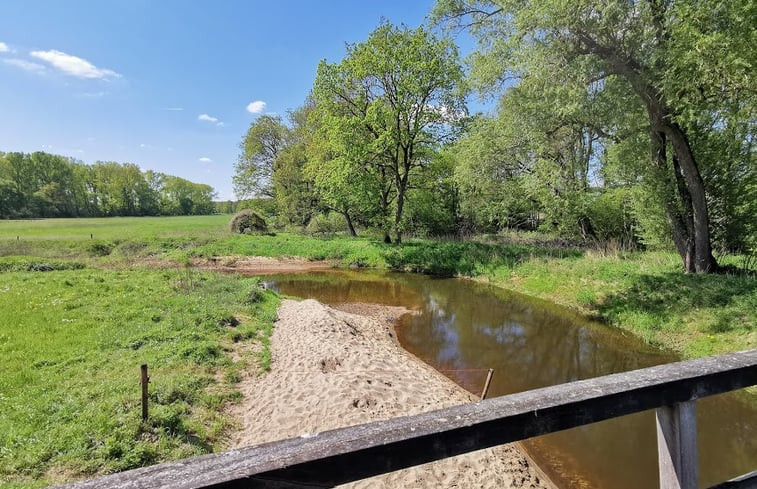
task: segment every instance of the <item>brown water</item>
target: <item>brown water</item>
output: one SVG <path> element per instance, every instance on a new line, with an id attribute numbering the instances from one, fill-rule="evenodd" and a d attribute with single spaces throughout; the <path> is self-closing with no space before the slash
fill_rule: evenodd
<path id="1" fill-rule="evenodd" d="M 613 328 L 587 320 L 563 308 L 497 288 L 458 279 L 437 279 L 411 274 L 342 271 L 282 275 L 265 277 L 274 288 L 285 294 L 305 298 L 314 298 L 325 303 L 365 302 L 404 306 L 420 313 L 404 315 L 397 326 L 398 339 L 405 348 L 470 391 L 480 393 L 487 368 L 495 368 L 489 397 L 497 396 L 674 361 L 675 357 L 647 345 L 636 338 Z M 649 411 L 526 440 L 522 445 L 560 488 L 633 489 L 658 487 L 654 414 Z M 757 407 L 735 394 L 726 394 L 698 401 L 698 416 L 701 487 L 708 487 L 757 468 Z"/>

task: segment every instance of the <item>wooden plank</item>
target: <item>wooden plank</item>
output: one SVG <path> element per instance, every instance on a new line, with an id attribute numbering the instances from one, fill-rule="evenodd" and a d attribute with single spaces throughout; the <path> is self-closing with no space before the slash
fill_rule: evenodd
<path id="1" fill-rule="evenodd" d="M 698 460 L 696 410 L 696 404 L 694 400 L 669 406 L 663 406 L 656 409 L 656 417 L 660 489 L 698 489 Z"/>
<path id="2" fill-rule="evenodd" d="M 210 487 L 220 488 L 267 487 L 268 481 L 282 481 L 300 487 L 328 487 L 456 455 L 658 407 L 692 400 L 757 384 L 757 349 L 743 352 L 681 362 L 554 386 L 435 411 L 324 432 L 310 437 L 286 440 L 144 468 L 62 486 L 69 489 L 108 488 L 159 488 L 180 489 Z"/>
<path id="3" fill-rule="evenodd" d="M 712 487 L 709 489 L 757 489 L 757 470 L 743 475 Z"/>

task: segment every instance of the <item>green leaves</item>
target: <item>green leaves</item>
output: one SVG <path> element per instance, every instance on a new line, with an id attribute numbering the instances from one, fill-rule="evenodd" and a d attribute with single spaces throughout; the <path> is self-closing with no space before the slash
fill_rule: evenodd
<path id="1" fill-rule="evenodd" d="M 425 172 L 431 157 L 454 132 L 455 125 L 465 115 L 463 74 L 454 44 L 449 39 L 439 39 L 423 27 L 412 29 L 382 23 L 365 42 L 348 46 L 346 57 L 338 64 L 320 63 L 313 93 L 320 114 L 318 137 L 321 141 L 321 160 L 311 165 L 309 171 L 325 201 L 342 212 L 351 212 L 384 229 L 387 234 L 392 228 L 400 237 L 407 191 L 414 181 Z"/>

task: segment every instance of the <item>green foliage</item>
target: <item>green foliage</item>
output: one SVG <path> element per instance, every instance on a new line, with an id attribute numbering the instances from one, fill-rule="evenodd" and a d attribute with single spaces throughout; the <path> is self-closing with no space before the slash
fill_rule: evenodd
<path id="1" fill-rule="evenodd" d="M 252 209 L 244 209 L 233 216 L 229 223 L 229 230 L 238 234 L 254 234 L 265 233 L 268 231 L 268 227 L 263 217 Z"/>
<path id="2" fill-rule="evenodd" d="M 305 233 L 311 235 L 332 236 L 337 233 L 345 231 L 347 229 L 345 217 L 337 212 L 333 212 L 326 214 L 318 214 L 313 217 L 305 228 Z"/>
<path id="3" fill-rule="evenodd" d="M 523 211 L 528 200 L 536 200 L 541 228 L 596 239 L 596 230 L 590 227 L 593 198 L 586 194 L 603 185 L 632 187 L 638 210 L 648 206 L 638 229 L 647 242 L 660 243 L 659 226 L 664 222 L 687 271 L 710 272 L 718 268 L 711 252 L 713 245 L 725 251 L 745 250 L 753 239 L 754 189 L 753 150 L 756 82 L 749 75 L 757 63 L 752 47 L 757 37 L 750 20 L 757 12 L 753 2 L 627 2 L 623 1 L 593 2 L 439 0 L 433 16 L 453 28 L 467 27 L 479 41 L 479 49 L 471 55 L 473 85 L 488 93 L 501 88 L 503 80 L 513 80 L 503 96 L 497 118 L 474 126 L 468 143 L 462 142 L 459 156 L 461 163 L 456 175 L 463 194 L 463 209 L 476 221 L 500 225 Z M 523 195 L 508 191 L 514 198 L 502 198 L 502 190 L 524 189 Z M 487 206 L 478 189 L 495 197 Z"/>
<path id="4" fill-rule="evenodd" d="M 425 28 L 396 27 L 384 21 L 364 42 L 348 46 L 346 56 L 339 64 L 328 64 L 323 60 L 319 66 L 313 92 L 318 118 L 319 158 L 309 165 L 308 171 L 324 201 L 339 212 L 358 214 L 384 231 L 388 241 L 390 229 L 400 239 L 405 225 L 404 214 L 408 191 L 424 173 L 441 143 L 453 134 L 455 126 L 466 113 L 461 69 L 456 48 L 450 40 L 438 38 Z"/>
<path id="5" fill-rule="evenodd" d="M 63 473 L 82 476 L 127 469 L 213 451 L 222 442 L 224 430 L 230 427 L 230 421 L 223 413 L 222 406 L 238 397 L 230 383 L 217 384 L 215 378 L 232 377 L 237 368 L 225 351 L 229 327 L 218 321 L 233 311 L 250 318 L 239 326 L 261 338 L 269 332 L 278 301 L 272 292 L 263 292 L 255 304 L 248 304 L 246 290 L 256 286 L 257 280 L 187 271 L 111 271 L 89 269 L 54 271 L 43 275 L 26 272 L 3 272 L 0 290 L 0 311 L 14 319 L 0 323 L 0 407 L 0 481 L 26 487 L 34 481 L 49 483 L 48 474 Z M 150 420 L 141 423 L 138 376 L 142 362 L 150 366 Z M 13 259 L 15 269 L 23 266 L 28 259 Z M 243 358 L 243 362 L 258 364 L 255 357 Z"/>
<path id="6" fill-rule="evenodd" d="M 0 154 L 0 218 L 53 217 L 106 216 L 178 215 L 210 214 L 213 210 L 212 199 L 214 195 L 212 187 L 187 181 L 181 178 L 148 171 L 143 173 L 138 166 L 130 163 L 98 162 L 92 165 L 85 165 L 72 159 L 36 151 L 30 154 L 18 153 Z"/>
<path id="7" fill-rule="evenodd" d="M 274 193 L 272 178 L 274 171 L 275 162 L 280 152 L 286 146 L 289 130 L 283 123 L 281 117 L 272 115 L 262 115 L 252 122 L 241 144 L 241 153 L 235 166 L 235 174 L 233 179 L 235 194 L 241 198 L 260 197 L 272 197 Z"/>
<path id="8" fill-rule="evenodd" d="M 45 272 L 59 270 L 75 270 L 85 268 L 84 264 L 76 261 L 43 259 L 31 257 L 4 256 L 0 258 L 0 273 L 6 272 L 39 271 Z"/>

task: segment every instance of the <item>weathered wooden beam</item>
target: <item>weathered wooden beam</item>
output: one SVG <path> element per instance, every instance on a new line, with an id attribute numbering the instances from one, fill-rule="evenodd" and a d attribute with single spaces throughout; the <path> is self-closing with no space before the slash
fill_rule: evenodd
<path id="1" fill-rule="evenodd" d="M 660 489 L 698 489 L 698 458 L 696 412 L 696 401 L 689 401 L 669 406 L 658 407 L 656 411 L 656 417 Z"/>
<path id="2" fill-rule="evenodd" d="M 277 487 L 269 484 L 275 481 L 281 487 L 327 487 L 502 444 L 659 407 L 684 402 L 757 384 L 757 349 L 743 352 L 680 362 L 564 384 L 430 412 L 329 431 L 303 438 L 291 439 L 134 470 L 63 486 L 69 489 L 108 488 L 166 488 L 171 489 Z"/>
<path id="3" fill-rule="evenodd" d="M 709 489 L 757 489 L 757 469 L 755 471 L 748 473 L 712 487 Z"/>

